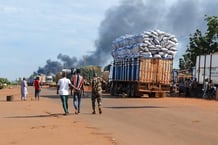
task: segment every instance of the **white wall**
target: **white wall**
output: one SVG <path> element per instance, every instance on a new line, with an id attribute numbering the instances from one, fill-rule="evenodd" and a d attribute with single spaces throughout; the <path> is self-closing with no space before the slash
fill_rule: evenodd
<path id="1" fill-rule="evenodd" d="M 199 83 L 202 84 L 203 84 L 204 74 L 204 64 L 205 66 L 205 78 L 209 78 L 210 72 L 210 62 L 211 64 L 211 78 L 213 81 L 213 83 L 218 84 L 218 54 L 212 54 L 214 55 L 206 55 L 206 63 L 203 61 L 205 61 L 205 57 L 204 55 L 198 56 L 197 55 L 196 64 L 196 77 L 198 81 L 198 73 L 199 75 Z M 199 56 L 200 58 L 200 65 L 199 64 Z M 211 62 L 211 57 L 212 56 L 212 60 Z M 199 65 L 200 67 L 199 69 Z"/>

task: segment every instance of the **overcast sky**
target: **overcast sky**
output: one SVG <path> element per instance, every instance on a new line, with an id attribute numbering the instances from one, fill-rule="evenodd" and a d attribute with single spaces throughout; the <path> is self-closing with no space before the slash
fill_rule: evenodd
<path id="1" fill-rule="evenodd" d="M 118 0 L 66 0 L 0 0 L 0 78 L 7 78 L 10 80 L 14 80 L 20 77 L 28 77 L 40 67 L 43 67 L 48 59 L 56 61 L 59 54 L 65 55 L 81 59 L 85 56 L 101 54 L 105 55 L 102 60 L 106 59 L 110 61 L 111 57 L 110 52 L 111 41 L 117 37 L 126 33 L 138 33 L 142 31 L 147 31 L 153 29 L 159 29 L 177 36 L 179 43 L 178 49 L 179 54 L 177 54 L 176 63 L 178 59 L 184 51 L 184 47 L 188 44 L 187 42 L 189 35 L 194 32 L 197 28 L 204 29 L 205 27 L 204 15 L 218 15 L 218 0 L 210 0 L 208 1 L 198 0 L 126 0 L 122 1 Z"/>

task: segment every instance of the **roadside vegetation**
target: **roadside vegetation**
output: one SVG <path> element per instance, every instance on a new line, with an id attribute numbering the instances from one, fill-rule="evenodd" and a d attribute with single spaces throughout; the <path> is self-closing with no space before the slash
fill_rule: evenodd
<path id="1" fill-rule="evenodd" d="M 0 78 L 0 89 L 2 89 L 6 87 L 11 84 L 10 80 L 9 82 L 7 78 Z"/>
<path id="2" fill-rule="evenodd" d="M 205 20 L 207 24 L 207 28 L 205 31 L 205 33 L 203 33 L 198 29 L 197 28 L 195 33 L 190 35 L 189 39 L 189 43 L 186 50 L 185 55 L 184 53 L 183 58 L 180 58 L 179 65 L 180 70 L 190 70 L 190 72 L 195 65 L 196 59 L 197 56 L 201 55 L 205 55 L 212 54 L 218 52 L 218 16 L 209 16 L 205 15 Z"/>

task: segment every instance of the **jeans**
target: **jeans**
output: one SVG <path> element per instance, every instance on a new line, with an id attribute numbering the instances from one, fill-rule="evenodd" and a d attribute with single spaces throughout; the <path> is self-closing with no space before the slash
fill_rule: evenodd
<path id="1" fill-rule="evenodd" d="M 77 110 L 79 114 L 80 112 L 81 98 L 81 93 L 74 92 L 73 100 L 73 104 L 76 111 Z"/>

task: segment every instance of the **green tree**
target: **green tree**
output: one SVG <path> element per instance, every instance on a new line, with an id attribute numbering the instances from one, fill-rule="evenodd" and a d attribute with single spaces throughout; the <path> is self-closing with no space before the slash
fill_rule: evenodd
<path id="1" fill-rule="evenodd" d="M 10 81 L 6 78 L 0 78 L 0 89 L 1 89 L 10 84 Z"/>
<path id="2" fill-rule="evenodd" d="M 207 23 L 207 29 L 204 35 L 202 35 L 202 33 L 198 28 L 196 31 L 193 35 L 191 34 L 189 38 L 189 45 L 188 45 L 185 53 L 181 59 L 181 63 L 182 62 L 184 63 L 179 64 L 180 69 L 187 69 L 191 70 L 194 65 L 195 67 L 196 57 L 199 55 L 203 55 L 210 54 L 216 52 L 218 52 L 218 17 L 216 16 L 209 16 L 205 15 L 205 19 L 204 19 Z"/>

